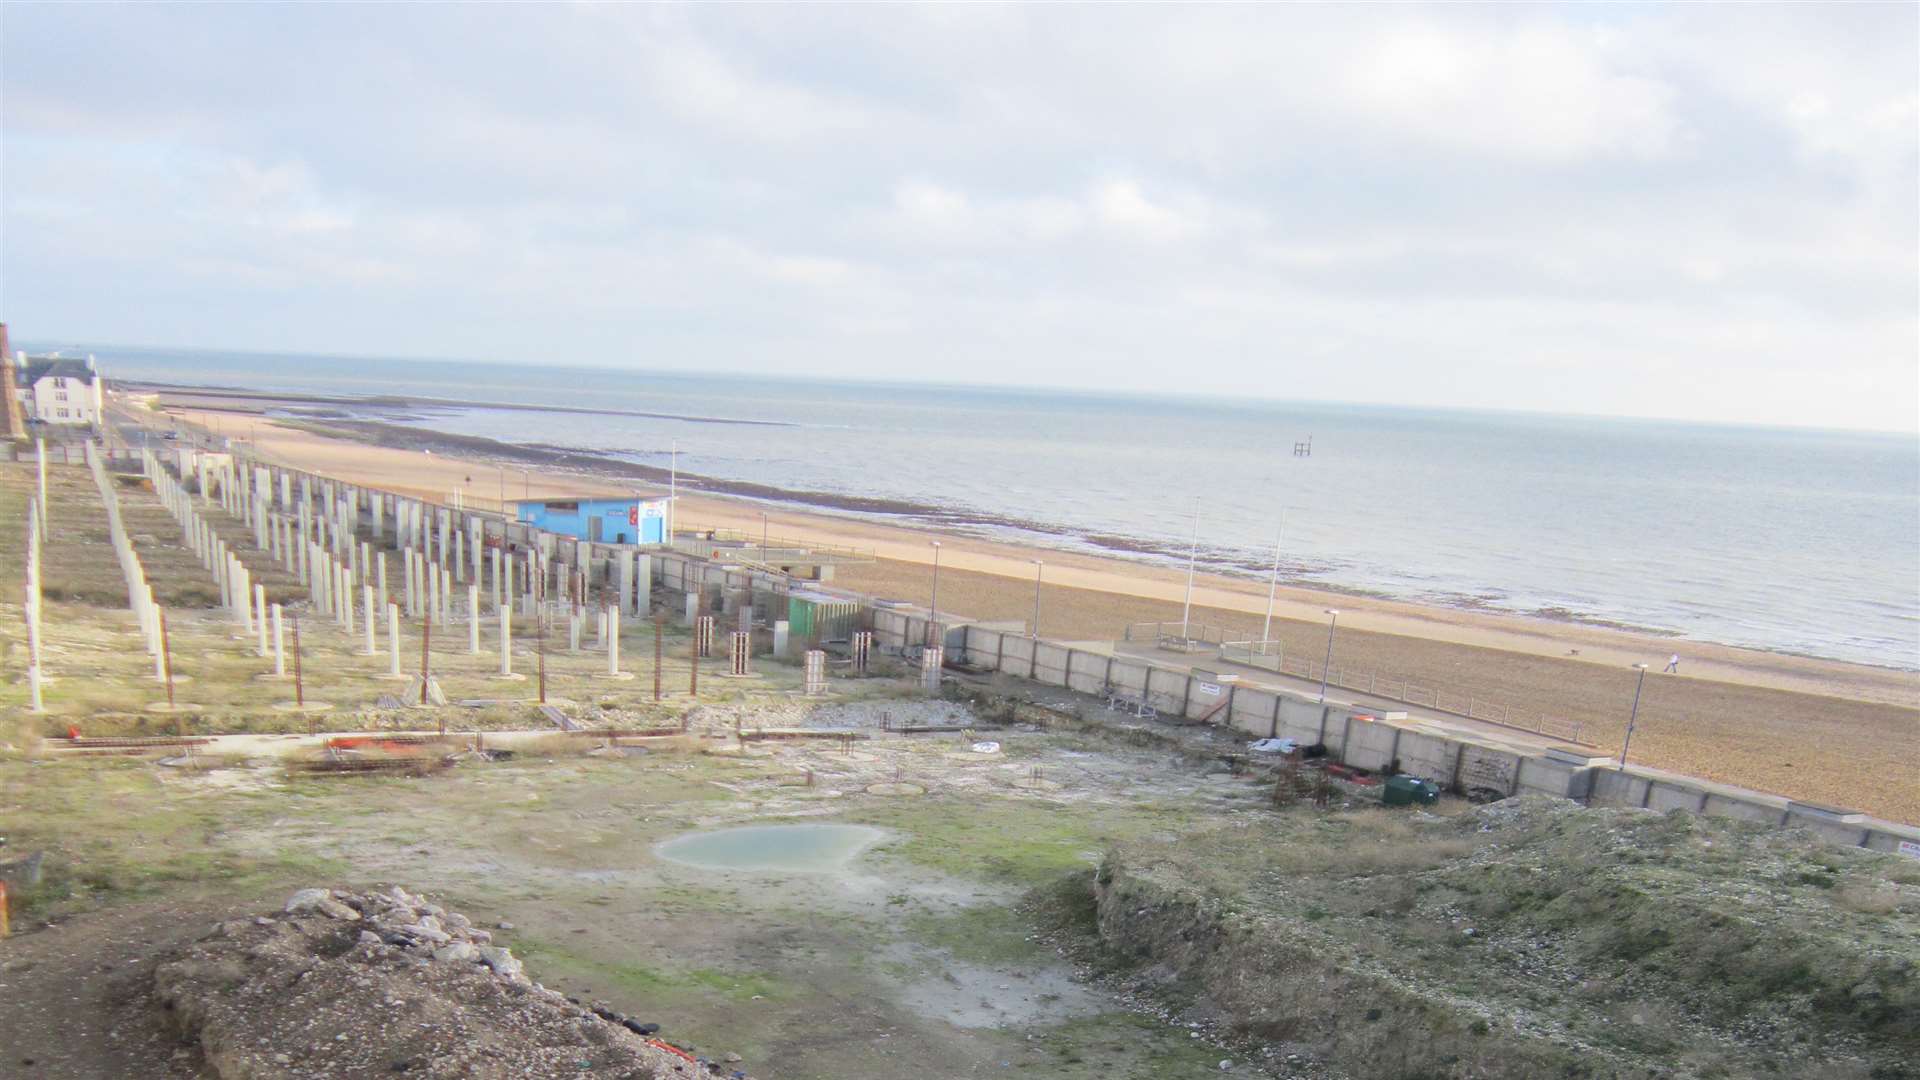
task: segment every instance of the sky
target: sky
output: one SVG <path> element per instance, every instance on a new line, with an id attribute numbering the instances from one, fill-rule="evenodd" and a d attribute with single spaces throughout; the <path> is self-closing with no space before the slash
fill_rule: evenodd
<path id="1" fill-rule="evenodd" d="M 1258 396 L 1910 431 L 1920 429 L 1920 5 L 1896 4 L 1048 6 L 104 5 L 0 4 L 0 314 L 18 339 Z"/>

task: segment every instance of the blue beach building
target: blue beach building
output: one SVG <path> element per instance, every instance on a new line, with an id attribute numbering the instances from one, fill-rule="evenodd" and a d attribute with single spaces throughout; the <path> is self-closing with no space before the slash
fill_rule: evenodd
<path id="1" fill-rule="evenodd" d="M 665 542 L 668 501 L 665 497 L 630 496 L 595 498 L 548 498 L 517 502 L 517 520 L 550 532 L 598 543 L 660 544 Z"/>

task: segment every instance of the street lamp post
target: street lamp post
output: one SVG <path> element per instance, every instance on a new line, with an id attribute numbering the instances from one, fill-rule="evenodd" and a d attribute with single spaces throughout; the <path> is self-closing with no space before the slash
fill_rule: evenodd
<path id="1" fill-rule="evenodd" d="M 1197 558 L 1197 546 L 1201 501 L 1196 495 L 1194 515 L 1194 525 L 1190 553 L 1189 565 L 1183 609 L 1183 623 L 1182 638 L 1183 644 L 1191 640 L 1190 626 L 1191 604 Z"/>
<path id="2" fill-rule="evenodd" d="M 1339 613 L 1338 609 L 1325 609 L 1325 613 L 1330 616 L 1329 630 L 1326 653 L 1323 663 L 1323 674 L 1319 698 L 1320 703 L 1325 704 L 1329 676 L 1335 629 Z"/>
<path id="3" fill-rule="evenodd" d="M 1040 614 L 1042 576 L 1044 565 L 1043 560 L 1032 560 L 1036 568 L 1036 572 L 1033 616 L 1031 626 L 1031 636 L 1036 639 L 1038 635 L 1038 622 Z"/>
<path id="4" fill-rule="evenodd" d="M 1624 769 L 1627 759 L 1628 750 L 1637 720 L 1637 711 L 1644 683 L 1644 678 L 1648 668 L 1647 663 L 1637 663 L 1632 665 L 1638 673 L 1634 698 L 1620 758 L 1620 767 Z"/>
<path id="5" fill-rule="evenodd" d="M 940 541 L 931 541 L 934 554 L 930 606 L 930 612 L 926 636 L 926 645 L 930 647 L 933 643 L 935 631 L 934 627 L 937 622 L 937 599 L 939 562 L 941 545 Z"/>
<path id="6" fill-rule="evenodd" d="M 1270 630 L 1277 589 L 1277 576 L 1284 530 L 1285 512 L 1282 508 L 1280 524 L 1276 532 L 1276 539 L 1270 575 L 1270 582 L 1260 650 L 1263 655 L 1267 652 L 1267 646 L 1270 639 Z"/>

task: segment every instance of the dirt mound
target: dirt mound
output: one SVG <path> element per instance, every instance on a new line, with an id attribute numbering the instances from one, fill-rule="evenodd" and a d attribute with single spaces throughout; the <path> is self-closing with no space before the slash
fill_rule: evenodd
<path id="1" fill-rule="evenodd" d="M 1511 800 L 1449 819 L 1379 810 L 1327 815 L 1301 811 L 1271 824 L 1232 820 L 1174 841 L 1141 841 L 1112 851 L 1093 882 L 1098 935 L 1114 964 L 1143 989 L 1158 990 L 1275 1052 L 1363 1074 L 1473 1078 L 1808 1075 L 1888 1080 L 1919 1076 L 1920 872 L 1896 856 L 1829 847 L 1808 836 L 1692 814 L 1588 809 L 1544 800 Z"/>
<path id="2" fill-rule="evenodd" d="M 707 1062 L 651 1036 L 654 1026 L 587 1008 L 531 981 L 508 950 L 494 945 L 490 933 L 396 886 L 366 894 L 308 888 L 295 893 L 278 916 L 224 921 L 215 931 L 157 966 L 155 994 L 170 1023 L 183 1036 L 197 1042 L 215 1076 L 250 1080 L 390 1076 L 521 1078 L 599 1076 L 644 1080 L 716 1075 L 746 1080 L 736 1066 Z"/>

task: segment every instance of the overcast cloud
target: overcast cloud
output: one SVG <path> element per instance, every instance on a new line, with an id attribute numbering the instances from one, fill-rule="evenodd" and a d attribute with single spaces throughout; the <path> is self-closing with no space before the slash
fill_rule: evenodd
<path id="1" fill-rule="evenodd" d="M 0 7 L 0 311 L 18 338 L 1161 390 L 1913 430 L 1920 425 L 1920 29 L 1914 5 L 1014 7 L 40 6 Z"/>

